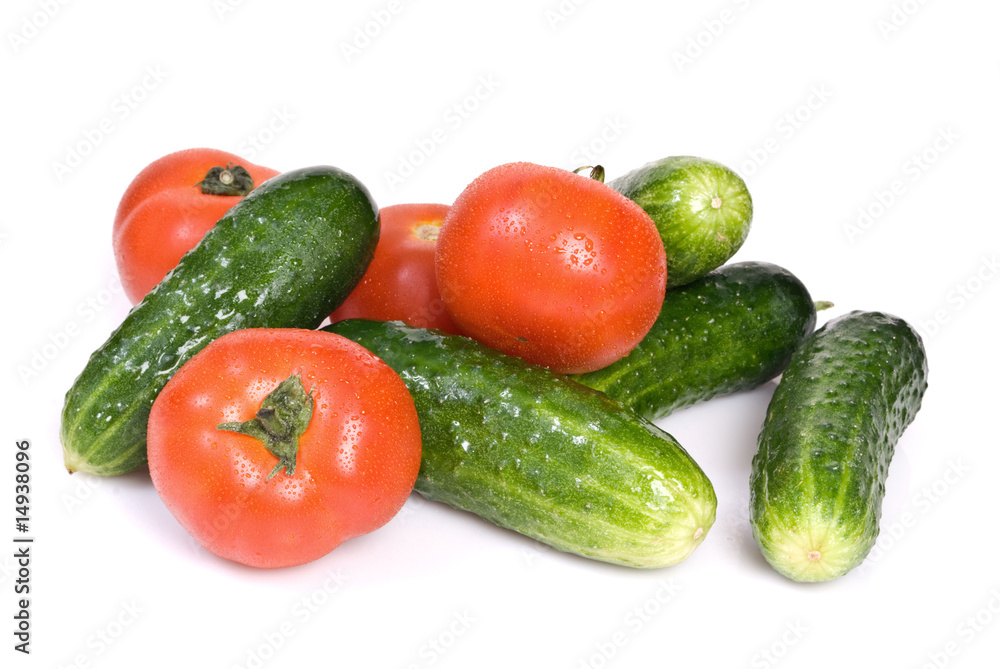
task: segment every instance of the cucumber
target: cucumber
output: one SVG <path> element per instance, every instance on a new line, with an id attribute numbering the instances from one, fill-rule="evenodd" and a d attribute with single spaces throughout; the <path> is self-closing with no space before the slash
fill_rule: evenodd
<path id="1" fill-rule="evenodd" d="M 667 288 L 681 286 L 697 279 L 725 263 L 743 244 L 749 232 L 753 210 L 751 196 L 743 179 L 725 165 L 711 160 L 689 156 L 672 156 L 647 164 L 612 181 L 609 185 L 641 206 L 655 223 L 662 237 L 668 261 Z"/>
<path id="2" fill-rule="evenodd" d="M 715 397 L 755 387 L 778 375 L 786 366 L 793 352 L 815 327 L 817 310 L 807 290 L 798 278 L 784 268 L 764 262 L 746 262 L 726 265 L 687 285 L 668 291 L 659 316 L 648 334 L 626 357 L 603 369 L 573 377 L 577 381 L 617 399 L 650 420 L 658 419 L 682 407 Z"/>
<path id="3" fill-rule="evenodd" d="M 750 513 L 753 534 L 765 558 L 780 573 L 795 581 L 826 581 L 843 575 L 863 561 L 876 541 L 885 483 L 896 442 L 918 412 L 927 383 L 927 363 L 922 341 L 914 329 L 902 319 L 882 313 L 855 311 L 830 321 L 816 332 L 795 353 L 770 402 L 752 463 Z"/>
<path id="4" fill-rule="evenodd" d="M 164 384 L 184 362 L 217 337 L 236 329 L 259 327 L 289 327 L 315 329 L 345 298 L 363 274 L 374 253 L 380 231 L 376 206 L 367 190 L 352 176 L 334 167 L 312 167 L 285 173 L 265 182 L 234 206 L 135 308 L 90 359 L 66 396 L 60 432 L 66 469 L 107 476 L 129 472 L 146 462 L 146 426 L 151 405 Z"/>
<path id="5" fill-rule="evenodd" d="M 611 398 L 551 371 L 502 354 L 465 337 L 411 327 L 399 322 L 347 320 L 323 328 L 363 345 L 398 372 L 412 394 L 421 424 L 423 455 L 415 489 L 424 496 L 476 514 L 493 523 L 521 533 L 563 551 L 606 562 L 641 568 L 662 567 L 682 561 L 699 545 L 715 519 L 715 490 L 701 469 L 675 439 Z"/>

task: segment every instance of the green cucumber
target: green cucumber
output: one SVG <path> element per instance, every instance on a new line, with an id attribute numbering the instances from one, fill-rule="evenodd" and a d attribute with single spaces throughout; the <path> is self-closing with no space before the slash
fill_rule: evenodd
<path id="1" fill-rule="evenodd" d="M 92 357 L 66 396 L 60 432 L 66 469 L 108 476 L 129 472 L 146 462 L 146 426 L 151 405 L 167 380 L 186 361 L 215 338 L 233 330 L 257 327 L 283 327 L 316 328 L 345 298 L 360 279 L 372 258 L 379 234 L 378 210 L 366 188 L 352 176 L 334 167 L 312 167 L 286 173 L 267 180 L 232 208 L 179 263 L 132 311 Z"/>
<path id="2" fill-rule="evenodd" d="M 655 223 L 661 235 L 666 252 L 668 265 L 667 289 L 689 283 L 722 265 L 741 247 L 749 232 L 753 210 L 751 196 L 743 179 L 727 167 L 715 161 L 691 156 L 673 156 L 649 163 L 610 182 L 610 186 L 641 206 Z"/>
<path id="3" fill-rule="evenodd" d="M 499 353 L 467 338 L 411 327 L 399 322 L 347 320 L 323 328 L 363 345 L 398 372 L 412 394 L 421 424 L 423 455 L 415 490 L 427 497 L 476 514 L 489 521 L 565 551 L 607 562 L 641 568 L 661 567 L 682 561 L 699 545 L 715 519 L 716 495 L 706 475 L 675 439 L 619 403 L 564 376 Z"/>
<path id="4" fill-rule="evenodd" d="M 815 327 L 817 310 L 806 288 L 791 272 L 775 265 L 761 262 L 745 262 L 726 265 L 687 285 L 668 290 L 659 316 L 648 334 L 626 357 L 605 368 L 572 378 L 620 401 L 650 420 L 660 418 L 682 407 L 715 397 L 755 387 L 778 375 L 786 366 L 793 352 Z"/>
<path id="5" fill-rule="evenodd" d="M 780 573 L 796 581 L 826 581 L 843 575 L 863 561 L 876 541 L 886 478 L 896 442 L 918 412 L 927 383 L 927 364 L 922 340 L 907 322 L 885 313 L 854 311 L 831 321 L 815 332 L 795 353 L 770 402 L 752 463 L 750 513 L 753 534 L 765 558 Z"/>

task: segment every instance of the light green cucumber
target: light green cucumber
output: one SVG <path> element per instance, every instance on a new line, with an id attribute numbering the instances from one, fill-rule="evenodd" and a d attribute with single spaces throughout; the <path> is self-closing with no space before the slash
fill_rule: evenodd
<path id="1" fill-rule="evenodd" d="M 690 283 L 725 263 L 743 244 L 750 230 L 753 213 L 752 199 L 743 178 L 724 165 L 712 160 L 690 156 L 671 156 L 642 166 L 610 182 L 610 186 L 641 206 L 656 224 L 664 244 L 668 265 L 667 288 L 672 288 Z"/>

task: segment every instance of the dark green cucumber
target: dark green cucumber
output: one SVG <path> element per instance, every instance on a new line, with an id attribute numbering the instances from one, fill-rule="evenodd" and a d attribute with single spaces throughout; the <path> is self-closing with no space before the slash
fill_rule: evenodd
<path id="1" fill-rule="evenodd" d="M 640 568 L 662 567 L 682 561 L 700 544 L 715 518 L 716 498 L 712 485 L 697 464 L 672 437 L 612 399 L 543 368 L 504 355 L 467 338 L 411 327 L 399 322 L 347 320 L 323 328 L 355 341 L 379 356 L 403 378 L 415 402 L 422 430 L 423 458 L 415 489 L 426 497 L 472 513 L 562 550 L 598 560 Z"/>
<path id="2" fill-rule="evenodd" d="M 574 377 L 579 382 L 603 392 L 627 405 L 650 420 L 662 417 L 679 408 L 717 396 L 755 387 L 778 375 L 787 364 L 793 352 L 815 327 L 816 310 L 808 291 L 799 279 L 783 268 L 763 262 L 744 262 L 724 266 L 685 286 L 668 290 L 659 316 L 648 334 L 629 355 L 606 368 Z"/>
<path id="3" fill-rule="evenodd" d="M 752 466 L 750 516 L 754 535 L 766 560 L 780 573 L 796 581 L 826 581 L 842 575 L 862 562 L 876 541 L 887 472 L 898 439 L 919 410 L 927 382 L 927 363 L 922 341 L 914 329 L 903 320 L 883 313 L 854 311 L 829 322 L 813 334 L 793 356 L 770 402 Z"/>
<path id="4" fill-rule="evenodd" d="M 353 176 L 333 167 L 313 167 L 285 173 L 266 181 L 231 209 L 178 264 L 128 315 L 122 324 L 92 356 L 66 397 L 60 430 L 67 470 L 102 475 L 117 475 L 136 469 L 146 461 L 146 426 L 151 405 L 164 384 L 181 365 L 211 341 L 230 331 L 255 327 L 286 327 L 315 328 L 340 304 L 362 276 L 373 255 L 379 232 L 377 208 L 367 190 Z"/>
<path id="5" fill-rule="evenodd" d="M 656 224 L 664 243 L 668 264 L 667 289 L 689 283 L 722 265 L 741 247 L 749 232 L 753 210 L 750 194 L 743 179 L 727 167 L 715 161 L 691 156 L 672 156 L 647 164 L 612 181 L 609 185 L 641 206 Z"/>

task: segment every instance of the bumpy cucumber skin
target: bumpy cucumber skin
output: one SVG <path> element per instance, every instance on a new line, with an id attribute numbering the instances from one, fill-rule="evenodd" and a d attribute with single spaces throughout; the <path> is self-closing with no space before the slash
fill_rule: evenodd
<path id="1" fill-rule="evenodd" d="M 242 328 L 269 327 L 317 328 L 329 313 L 340 304 L 362 276 L 373 255 L 379 234 L 378 210 L 366 188 L 352 176 L 336 168 L 320 166 L 291 171 L 264 182 L 229 211 L 180 262 L 131 312 L 90 360 L 66 396 L 60 429 L 66 469 L 106 476 L 122 474 L 142 466 L 146 460 L 146 426 L 151 405 L 164 384 L 181 365 L 211 341 L 228 332 Z"/>
<path id="2" fill-rule="evenodd" d="M 918 412 L 927 383 L 927 362 L 922 340 L 907 322 L 885 313 L 855 311 L 826 323 L 796 351 L 770 402 L 752 465 L 750 515 L 753 532 L 765 558 L 780 573 L 796 581 L 826 581 L 843 575 L 863 561 L 876 540 L 887 473 L 897 440 Z"/>
<path id="3" fill-rule="evenodd" d="M 723 164 L 707 159 L 690 156 L 671 156 L 645 165 L 610 182 L 610 186 L 641 206 L 657 225 L 664 243 L 668 265 L 667 288 L 682 286 L 723 265 L 743 245 L 751 226 L 753 209 L 751 196 L 742 178 Z M 712 206 L 716 197 L 718 206 Z"/>
<path id="4" fill-rule="evenodd" d="M 415 402 L 422 429 L 423 457 L 415 489 L 424 496 L 476 514 L 500 526 L 514 530 L 561 550 L 607 562 L 639 568 L 662 567 L 682 561 L 703 539 L 715 518 L 716 498 L 713 487 L 701 469 L 674 438 L 606 396 L 545 369 L 502 354 L 463 337 L 410 327 L 398 322 L 347 320 L 323 328 L 359 343 L 383 359 L 403 378 Z"/>
<path id="5" fill-rule="evenodd" d="M 659 316 L 649 333 L 629 355 L 606 368 L 572 378 L 620 401 L 650 420 L 661 418 L 678 409 L 701 401 L 755 387 L 775 377 L 786 367 L 793 352 L 815 328 L 816 310 L 809 292 L 798 278 L 782 267 L 764 262 L 743 262 L 724 266 L 687 285 L 668 291 Z"/>

